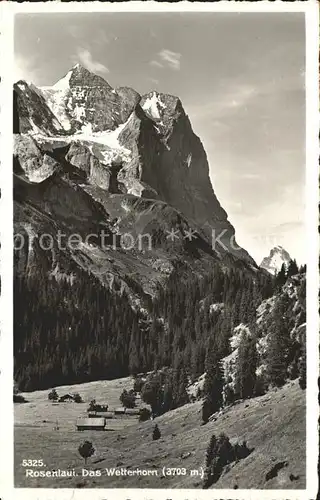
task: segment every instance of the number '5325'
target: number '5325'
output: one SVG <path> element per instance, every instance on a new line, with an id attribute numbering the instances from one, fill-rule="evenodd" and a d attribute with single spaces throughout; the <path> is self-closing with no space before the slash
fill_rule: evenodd
<path id="1" fill-rule="evenodd" d="M 44 465 L 43 461 L 41 458 L 40 460 L 24 459 L 22 462 L 22 467 L 43 467 Z"/>

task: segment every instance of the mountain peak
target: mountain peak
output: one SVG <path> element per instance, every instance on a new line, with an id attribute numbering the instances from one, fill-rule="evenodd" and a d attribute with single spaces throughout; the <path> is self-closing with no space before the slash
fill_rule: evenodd
<path id="1" fill-rule="evenodd" d="M 77 63 L 68 71 L 71 72 L 73 74 L 82 74 L 86 75 L 89 74 L 94 76 L 98 76 L 96 74 L 92 72 L 84 66 L 79 63 Z"/>
<path id="2" fill-rule="evenodd" d="M 181 102 L 179 98 L 173 95 L 163 93 L 153 90 L 147 94 L 143 95 L 141 99 L 140 104 L 143 109 L 150 118 L 156 121 L 161 120 L 165 117 L 171 117 L 177 113 L 181 112 L 183 109 Z"/>
<path id="3" fill-rule="evenodd" d="M 74 87 L 88 87 L 95 88 L 93 87 L 105 88 L 109 90 L 113 88 L 101 77 L 92 72 L 83 66 L 79 63 L 76 63 L 66 74 L 63 78 L 56 82 L 52 87 L 52 89 L 57 90 L 65 90 Z"/>
<path id="4" fill-rule="evenodd" d="M 273 247 L 270 252 L 275 251 L 283 251 L 287 252 L 286 251 L 281 245 L 277 245 Z"/>
<path id="5" fill-rule="evenodd" d="M 280 254 L 284 256 L 285 258 L 290 260 L 291 259 L 290 254 L 280 245 L 278 245 L 274 247 L 270 250 L 270 255 Z"/>
<path id="6" fill-rule="evenodd" d="M 269 256 L 265 257 L 262 261 L 260 265 L 261 268 L 265 269 L 272 274 L 275 274 L 279 272 L 283 264 L 288 267 L 289 262 L 292 260 L 290 254 L 280 245 L 275 245 L 270 251 Z"/>

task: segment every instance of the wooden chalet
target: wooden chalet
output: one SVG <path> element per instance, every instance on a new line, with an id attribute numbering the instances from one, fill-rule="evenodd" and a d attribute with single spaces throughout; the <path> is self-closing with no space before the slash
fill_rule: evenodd
<path id="1" fill-rule="evenodd" d="M 140 414 L 140 409 L 138 408 L 126 408 L 125 410 L 125 414 L 131 416 L 139 416 Z"/>
<path id="2" fill-rule="evenodd" d="M 110 419 L 114 418 L 114 412 L 112 411 L 91 411 L 88 413 L 88 417 L 91 418 L 101 418 Z"/>
<path id="3" fill-rule="evenodd" d="M 126 409 L 123 407 L 118 407 L 120 408 L 116 408 L 114 411 L 114 414 L 117 415 L 121 415 L 125 414 Z"/>
<path id="4" fill-rule="evenodd" d="M 79 418 L 76 423 L 76 426 L 78 431 L 92 430 L 104 430 L 105 428 L 105 418 L 87 418 L 83 417 L 85 418 Z"/>

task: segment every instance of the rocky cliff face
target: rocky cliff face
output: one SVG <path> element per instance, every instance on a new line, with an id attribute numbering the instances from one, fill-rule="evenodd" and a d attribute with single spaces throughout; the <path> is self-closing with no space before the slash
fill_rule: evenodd
<path id="1" fill-rule="evenodd" d="M 85 245 L 76 253 L 67 248 L 68 258 L 86 267 L 89 260 L 96 271 L 102 274 L 104 269 L 124 280 L 127 273 L 145 277 L 145 268 L 138 272 L 139 265 L 149 266 L 157 261 L 154 275 L 161 276 L 159 269 L 171 269 L 173 260 L 181 259 L 195 266 L 210 265 L 211 260 L 238 261 L 247 267 L 255 267 L 255 263 L 246 251 L 235 245 L 234 230 L 215 195 L 210 181 L 208 161 L 200 139 L 195 135 L 180 100 L 174 96 L 153 92 L 141 97 L 136 91 L 128 87 L 114 89 L 102 78 L 77 64 L 52 87 L 38 88 L 21 80 L 14 87 L 14 124 L 15 140 L 14 161 L 16 181 L 16 201 L 20 208 L 16 217 L 17 224 L 33 225 L 33 232 L 39 235 L 39 218 L 50 220 L 50 224 L 69 231 L 106 227 L 109 234 L 129 231 L 138 237 L 138 231 L 150 231 L 154 244 L 151 253 L 134 255 L 134 251 L 124 254 L 117 247 L 112 265 L 97 242 L 95 248 Z M 178 240 L 169 248 L 168 233 L 172 229 L 177 230 Z M 193 237 L 187 240 L 185 231 L 193 229 Z M 212 239 L 220 238 L 212 249 Z"/>

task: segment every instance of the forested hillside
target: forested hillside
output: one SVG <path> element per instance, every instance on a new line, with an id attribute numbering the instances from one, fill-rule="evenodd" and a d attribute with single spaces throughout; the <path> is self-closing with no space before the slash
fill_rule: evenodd
<path id="1" fill-rule="evenodd" d="M 257 321 L 257 313 L 262 304 L 273 299 L 273 294 L 277 292 L 277 282 L 266 273 L 251 274 L 235 268 L 222 270 L 217 264 L 210 273 L 201 277 L 191 273 L 173 272 L 165 289 L 160 287 L 156 297 L 150 301 L 149 310 L 132 307 L 125 292 L 116 293 L 103 286 L 95 277 L 79 270 L 73 279 L 51 278 L 41 273 L 26 276 L 16 275 L 14 289 L 15 303 L 15 378 L 20 389 L 27 391 L 69 383 L 76 383 L 100 379 L 109 379 L 167 367 L 183 367 L 189 379 L 193 381 L 205 371 L 209 353 L 214 353 L 218 361 L 233 353 L 230 341 L 238 324 L 254 325 Z M 270 326 L 277 316 L 275 311 L 267 324 L 271 335 L 275 334 Z M 292 329 L 292 320 L 286 331 Z M 275 350 L 278 343 L 272 341 Z M 264 337 L 262 330 L 260 337 Z"/>

